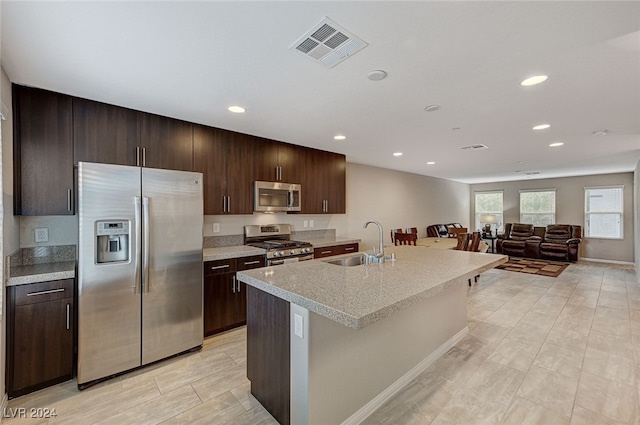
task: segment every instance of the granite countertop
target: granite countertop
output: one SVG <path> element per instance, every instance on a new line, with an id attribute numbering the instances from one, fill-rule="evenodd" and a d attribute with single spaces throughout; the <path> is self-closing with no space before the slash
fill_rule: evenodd
<path id="1" fill-rule="evenodd" d="M 11 267 L 9 276 L 7 280 L 7 286 L 11 286 L 18 285 L 36 283 L 57 280 L 75 278 L 75 273 L 76 261 L 65 261 L 63 262 L 58 262 L 18 266 Z"/>
<path id="2" fill-rule="evenodd" d="M 312 244 L 314 248 L 321 248 L 329 246 L 342 245 L 350 244 L 355 243 L 359 243 L 362 241 L 359 239 L 348 238 L 338 237 L 333 238 L 323 239 L 301 239 L 308 242 Z"/>
<path id="3" fill-rule="evenodd" d="M 402 309 L 416 301 L 433 296 L 454 285 L 467 285 L 467 279 L 507 261 L 508 256 L 451 250 L 431 249 L 425 247 L 398 246 L 386 248 L 386 253 L 396 252 L 397 260 L 379 264 L 344 267 L 328 264 L 327 258 L 239 272 L 237 276 L 243 282 L 351 328 L 361 329 Z M 329 259 L 353 256 L 352 253 Z"/>
<path id="4" fill-rule="evenodd" d="M 212 248 L 203 248 L 203 262 L 219 260 L 252 256 L 257 255 L 264 255 L 266 251 L 264 249 L 243 245 L 238 246 L 231 246 Z"/>

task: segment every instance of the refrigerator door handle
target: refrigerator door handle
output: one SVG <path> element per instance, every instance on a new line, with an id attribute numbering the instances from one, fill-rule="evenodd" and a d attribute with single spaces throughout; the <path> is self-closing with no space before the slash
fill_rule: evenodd
<path id="1" fill-rule="evenodd" d="M 141 244 L 141 200 L 139 196 L 134 197 L 135 201 L 135 242 L 136 244 L 135 261 L 134 293 L 135 294 L 141 293 L 141 270 L 139 261 L 141 256 L 142 249 Z"/>
<path id="2" fill-rule="evenodd" d="M 149 293 L 150 287 L 149 269 L 150 251 L 150 229 L 149 218 L 150 214 L 149 211 L 149 197 L 143 197 L 143 232 L 144 236 L 143 255 L 143 284 L 144 292 Z"/>

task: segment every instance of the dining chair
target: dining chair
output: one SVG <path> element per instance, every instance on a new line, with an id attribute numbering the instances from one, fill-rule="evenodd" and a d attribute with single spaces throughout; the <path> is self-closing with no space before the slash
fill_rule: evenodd
<path id="1" fill-rule="evenodd" d="M 395 228 L 397 229 L 391 229 L 390 234 L 391 232 L 391 240 L 395 245 L 395 234 L 398 233 L 404 233 L 403 229 L 399 228 Z"/>
<path id="2" fill-rule="evenodd" d="M 417 227 L 409 227 L 411 228 L 406 228 L 405 231 L 406 233 L 410 233 L 417 234 L 418 232 L 418 231 Z"/>
<path id="3" fill-rule="evenodd" d="M 479 247 L 481 240 L 481 235 L 479 231 L 474 231 L 471 236 L 471 240 L 466 250 L 473 252 L 478 252 Z"/>
<path id="4" fill-rule="evenodd" d="M 417 238 L 417 233 L 396 233 L 394 239 L 395 239 L 394 243 L 396 246 L 399 245 L 412 245 L 416 246 Z"/>
<path id="5" fill-rule="evenodd" d="M 467 246 L 468 248 L 470 234 L 468 233 L 458 233 L 457 236 L 457 245 L 455 249 L 458 250 L 463 250 L 461 251 L 467 250 Z"/>

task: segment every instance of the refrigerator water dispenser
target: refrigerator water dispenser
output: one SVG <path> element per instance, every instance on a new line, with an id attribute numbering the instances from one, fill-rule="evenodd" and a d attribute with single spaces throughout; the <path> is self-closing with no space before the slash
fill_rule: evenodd
<path id="1" fill-rule="evenodd" d="M 130 258 L 129 249 L 130 226 L 128 220 L 111 220 L 107 221 L 97 221 L 96 224 L 96 263 L 128 262 Z"/>

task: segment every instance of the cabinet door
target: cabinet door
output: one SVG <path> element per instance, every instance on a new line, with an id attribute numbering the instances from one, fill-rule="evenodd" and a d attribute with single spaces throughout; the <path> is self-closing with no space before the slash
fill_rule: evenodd
<path id="1" fill-rule="evenodd" d="M 224 273 L 205 277 L 204 282 L 204 334 L 207 336 L 226 330 L 234 326 L 236 319 L 235 293 L 233 291 L 235 273 Z"/>
<path id="2" fill-rule="evenodd" d="M 238 325 L 245 324 L 247 319 L 247 291 L 246 284 L 237 280 L 236 283 L 236 298 L 237 302 L 236 307 L 236 320 Z M 238 271 L 253 269 L 263 267 L 266 265 L 264 255 L 259 256 L 254 256 L 238 258 L 237 261 L 237 267 Z"/>
<path id="3" fill-rule="evenodd" d="M 301 170 L 303 166 L 305 148 L 285 143 L 278 143 L 278 161 L 277 165 L 279 168 L 279 181 L 299 184 L 301 181 Z"/>
<path id="4" fill-rule="evenodd" d="M 141 145 L 144 149 L 144 158 L 143 165 L 152 168 L 156 168 L 189 171 L 193 171 L 193 125 L 190 123 L 157 115 L 142 113 L 141 141 Z"/>
<path id="5" fill-rule="evenodd" d="M 204 213 L 206 215 L 217 215 L 225 213 L 226 202 L 224 198 L 227 194 L 227 159 L 225 156 L 225 151 L 224 144 L 219 137 L 214 137 L 214 129 L 210 127 L 194 125 L 194 171 L 203 173 Z"/>
<path id="6" fill-rule="evenodd" d="M 327 152 L 325 152 L 326 158 L 324 162 L 326 169 L 325 190 L 327 202 L 325 212 L 331 214 L 342 214 L 346 213 L 346 160 L 344 155 Z"/>
<path id="7" fill-rule="evenodd" d="M 253 192 L 254 172 L 254 142 L 252 136 L 218 129 L 215 129 L 215 135 L 221 145 L 224 146 L 227 168 L 227 212 L 233 214 L 253 214 Z"/>
<path id="8" fill-rule="evenodd" d="M 72 375 L 73 365 L 73 322 L 72 318 L 73 306 L 73 299 L 62 299 L 53 301 L 19 306 L 15 308 L 15 335 L 13 351 L 14 361 L 14 375 L 12 391 L 18 391 L 66 376 L 70 379 Z M 67 311 L 71 312 L 67 320 Z"/>
<path id="9" fill-rule="evenodd" d="M 271 140 L 258 137 L 253 137 L 254 147 L 254 174 L 255 180 L 262 181 L 278 181 L 279 174 L 278 167 L 278 143 Z"/>
<path id="10" fill-rule="evenodd" d="M 137 148 L 140 144 L 140 129 L 139 122 L 140 112 L 120 107 L 84 99 L 74 98 L 73 103 L 73 116 L 74 164 L 82 161 L 134 166 L 138 164 Z"/>
<path id="11" fill-rule="evenodd" d="M 74 185 L 73 174 L 72 97 L 43 90 L 13 85 L 14 121 L 14 214 L 29 215 L 73 215 L 73 189 Z"/>
<path id="12" fill-rule="evenodd" d="M 327 163 L 328 157 L 324 151 L 312 149 L 305 149 L 303 157 L 304 168 L 301 170 L 302 200 L 302 205 L 301 212 L 304 214 L 320 214 L 325 213 L 325 208 L 327 197 L 327 192 L 326 188 L 327 184 L 326 178 L 327 174 Z"/>

